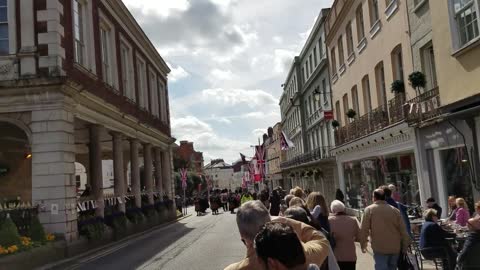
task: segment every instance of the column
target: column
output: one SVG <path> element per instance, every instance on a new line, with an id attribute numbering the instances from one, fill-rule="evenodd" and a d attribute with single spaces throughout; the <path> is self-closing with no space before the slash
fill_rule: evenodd
<path id="1" fill-rule="evenodd" d="M 114 193 L 116 197 L 120 197 L 121 201 L 118 206 L 118 210 L 124 213 L 126 209 L 125 207 L 125 203 L 124 199 L 126 190 L 125 185 L 123 153 L 123 135 L 117 132 L 113 132 L 111 133 L 113 140 L 113 153 L 114 187 Z"/>
<path id="2" fill-rule="evenodd" d="M 135 206 L 140 208 L 141 206 L 141 198 L 140 179 L 139 160 L 138 158 L 139 144 L 137 139 L 131 139 L 130 142 L 130 149 L 131 159 L 130 157 L 131 165 L 131 177 L 132 193 L 134 194 L 135 198 Z"/>
<path id="3" fill-rule="evenodd" d="M 46 231 L 50 233 L 58 233 L 63 235 L 68 243 L 75 240 L 78 236 L 77 229 L 77 219 L 76 206 L 77 202 L 75 184 L 75 167 L 74 118 L 72 113 L 61 109 L 56 109 L 50 110 L 44 109 L 31 112 L 31 121 L 28 128 L 31 130 L 32 164 L 31 179 L 32 189 L 31 201 L 33 205 L 40 205 L 38 216 Z M 21 198 L 24 200 L 31 200 L 26 198 Z"/>
<path id="4" fill-rule="evenodd" d="M 102 127 L 98 125 L 91 125 L 89 128 L 89 160 L 90 174 L 92 193 L 97 205 L 96 211 L 96 215 L 103 217 L 104 215 L 103 185 L 102 162 L 102 154 L 100 138 L 101 129 Z"/>
<path id="5" fill-rule="evenodd" d="M 16 2 L 21 6 L 16 8 L 21 9 L 22 15 L 19 19 L 20 21 L 20 33 L 17 33 L 18 36 L 21 32 L 20 49 L 18 54 L 20 62 L 20 70 L 21 76 L 35 76 L 36 72 L 36 61 L 35 57 L 36 53 L 35 40 L 35 35 L 34 31 L 35 27 L 34 16 L 34 0 L 25 0 Z"/>
<path id="6" fill-rule="evenodd" d="M 173 199 L 173 192 L 171 176 L 171 165 L 170 150 L 169 150 L 162 152 L 163 163 L 162 161 L 163 176 L 163 180 L 164 188 L 165 192 L 169 199 Z"/>
<path id="7" fill-rule="evenodd" d="M 153 172 L 152 153 L 152 149 L 151 144 L 147 143 L 143 145 L 144 161 L 144 168 L 145 186 L 148 196 L 148 200 L 149 204 L 153 204 L 154 203 L 153 196 Z"/>
<path id="8" fill-rule="evenodd" d="M 156 190 L 159 194 L 160 198 L 160 200 L 163 200 L 163 193 L 164 195 L 162 176 L 161 156 L 161 149 L 155 146 L 154 150 L 154 154 L 155 172 L 155 186 Z"/>

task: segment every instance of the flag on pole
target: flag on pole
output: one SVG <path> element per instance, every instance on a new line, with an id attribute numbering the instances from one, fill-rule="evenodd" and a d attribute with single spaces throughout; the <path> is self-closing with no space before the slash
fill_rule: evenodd
<path id="1" fill-rule="evenodd" d="M 261 145 L 259 145 L 255 147 L 256 152 L 255 154 L 256 160 L 256 164 L 257 172 L 256 170 L 255 180 L 256 182 L 260 182 L 264 175 L 265 159 L 265 150 L 263 146 Z"/>
<path id="2" fill-rule="evenodd" d="M 246 162 L 246 156 L 244 154 L 240 153 L 240 155 L 242 162 Z"/>
<path id="3" fill-rule="evenodd" d="M 281 150 L 287 150 L 295 147 L 294 143 L 289 139 L 288 138 L 284 132 L 282 131 L 280 135 L 280 140 Z"/>
<path id="4" fill-rule="evenodd" d="M 187 187 L 187 170 L 186 168 L 182 168 L 180 171 L 182 183 L 182 188 L 184 191 Z"/>

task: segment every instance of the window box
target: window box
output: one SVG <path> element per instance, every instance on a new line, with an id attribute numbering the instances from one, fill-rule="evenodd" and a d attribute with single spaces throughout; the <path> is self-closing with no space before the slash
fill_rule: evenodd
<path id="1" fill-rule="evenodd" d="M 346 70 L 346 67 L 344 63 L 340 66 L 339 71 L 340 72 L 338 72 L 340 76 L 344 74 Z"/>
<path id="2" fill-rule="evenodd" d="M 392 0 L 388 6 L 385 11 L 386 19 L 388 20 L 395 14 L 398 9 L 398 0 Z"/>
<path id="3" fill-rule="evenodd" d="M 366 48 L 367 44 L 367 41 L 365 36 L 362 40 L 360 40 L 359 44 L 357 46 L 358 54 L 362 54 L 360 53 Z"/>
<path id="4" fill-rule="evenodd" d="M 350 66 L 355 60 L 355 53 L 353 52 L 348 56 L 347 61 L 348 65 Z"/>
<path id="5" fill-rule="evenodd" d="M 413 10 L 414 14 L 415 13 L 423 7 L 428 1 L 429 0 L 422 0 L 416 4 Z"/>
<path id="6" fill-rule="evenodd" d="M 377 20 L 373 25 L 370 30 L 370 35 L 372 40 L 375 36 L 376 36 L 381 29 L 381 21 L 379 20 Z"/>

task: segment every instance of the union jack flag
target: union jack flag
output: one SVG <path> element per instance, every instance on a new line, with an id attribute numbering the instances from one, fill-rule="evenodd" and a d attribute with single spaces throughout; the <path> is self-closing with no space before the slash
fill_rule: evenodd
<path id="1" fill-rule="evenodd" d="M 187 187 L 187 170 L 186 168 L 182 168 L 180 171 L 182 183 L 182 189 L 184 189 L 184 191 Z"/>
<path id="2" fill-rule="evenodd" d="M 262 178 L 264 174 L 265 160 L 265 148 L 261 145 L 255 147 L 256 151 L 255 155 L 256 159 L 256 165 L 258 170 L 257 170 L 259 177 L 257 177 L 257 179 L 260 178 L 260 179 Z"/>
<path id="3" fill-rule="evenodd" d="M 248 181 L 253 182 L 254 182 L 255 170 L 256 170 L 255 166 L 254 159 L 252 159 L 249 164 L 249 169 L 248 173 L 249 173 Z"/>

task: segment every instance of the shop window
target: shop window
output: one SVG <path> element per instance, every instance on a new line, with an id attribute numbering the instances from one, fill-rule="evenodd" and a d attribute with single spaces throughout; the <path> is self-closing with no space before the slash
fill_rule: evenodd
<path id="1" fill-rule="evenodd" d="M 0 0 L 0 55 L 8 55 L 9 53 L 9 35 L 8 26 L 9 28 L 8 19 L 8 11 L 7 0 Z"/>
<path id="2" fill-rule="evenodd" d="M 460 147 L 456 148 L 453 148 L 440 151 L 441 164 L 443 169 L 443 183 L 446 194 L 442 196 L 452 196 L 464 198 L 469 206 L 470 210 L 473 210 L 474 201 L 470 168 L 470 162 L 468 153 L 465 147 Z"/>

